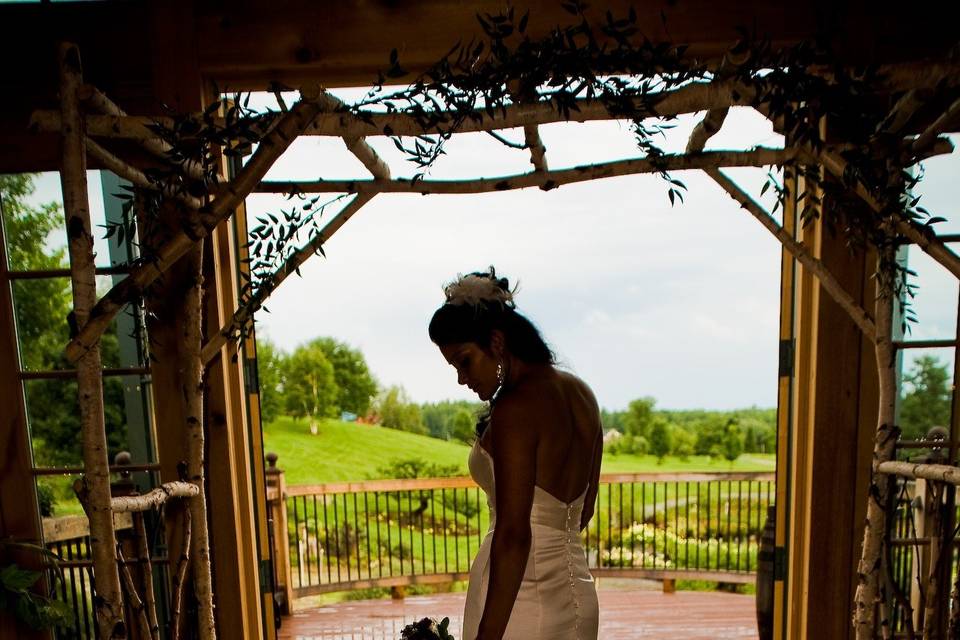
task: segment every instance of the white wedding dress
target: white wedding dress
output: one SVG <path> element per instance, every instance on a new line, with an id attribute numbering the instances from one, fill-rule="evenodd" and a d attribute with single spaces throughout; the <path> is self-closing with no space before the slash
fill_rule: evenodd
<path id="1" fill-rule="evenodd" d="M 587 489 L 572 503 L 565 503 L 539 487 L 535 487 L 531 515 L 532 541 L 522 582 L 503 639 L 508 640 L 596 640 L 598 633 L 598 602 L 594 581 L 589 571 L 579 534 L 579 525 Z M 496 519 L 494 468 L 492 457 L 476 442 L 470 452 L 468 463 L 471 476 L 485 492 L 490 513 L 490 527 L 472 564 L 463 620 L 462 640 L 475 640 L 487 593 L 490 567 L 490 551 Z"/>

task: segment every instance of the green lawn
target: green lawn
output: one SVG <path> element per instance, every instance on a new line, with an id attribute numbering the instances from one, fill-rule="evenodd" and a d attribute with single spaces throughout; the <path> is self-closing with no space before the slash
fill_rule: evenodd
<path id="1" fill-rule="evenodd" d="M 443 465 L 459 465 L 466 475 L 466 460 L 469 449 L 466 445 L 376 426 L 328 420 L 323 423 L 317 435 L 311 435 L 306 421 L 283 417 L 264 427 L 265 450 L 279 455 L 278 466 L 285 471 L 288 485 L 371 479 L 378 476 L 377 469 L 392 460 L 415 458 Z M 646 472 L 751 471 L 773 471 L 775 466 L 774 455 L 765 454 L 745 454 L 732 463 L 698 455 L 685 461 L 669 457 L 659 464 L 654 456 L 610 455 L 604 457 L 602 471 L 608 473 Z"/>
<path id="2" fill-rule="evenodd" d="M 283 417 L 264 427 L 264 451 L 276 453 L 279 457 L 277 465 L 284 470 L 288 485 L 372 479 L 378 477 L 377 469 L 393 460 L 416 458 L 442 465 L 459 465 L 466 475 L 466 462 L 469 449 L 466 445 L 376 426 L 328 420 L 322 423 L 317 435 L 311 435 L 306 421 Z"/>

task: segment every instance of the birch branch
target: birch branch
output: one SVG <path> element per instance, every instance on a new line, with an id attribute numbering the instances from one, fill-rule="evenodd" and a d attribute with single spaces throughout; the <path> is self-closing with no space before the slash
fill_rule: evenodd
<path id="1" fill-rule="evenodd" d="M 478 132 L 563 122 L 580 122 L 623 119 L 623 114 L 611 114 L 602 100 L 581 98 L 575 101 L 567 119 L 550 102 L 516 103 L 494 111 L 492 115 L 482 110 L 467 114 L 457 129 L 458 133 Z M 321 113 L 301 134 L 338 137 L 397 136 L 412 136 L 438 133 L 463 114 L 450 111 L 433 112 L 437 124 L 425 128 L 413 117 L 404 113 L 364 113 L 363 119 L 347 111 Z M 677 115 L 752 103 L 756 93 L 752 88 L 734 81 L 693 83 L 673 90 L 651 93 L 634 101 L 636 113 L 629 116 L 648 117 Z M 127 138 L 143 140 L 157 137 L 147 126 L 155 123 L 172 124 L 171 119 L 133 116 L 93 116 L 87 116 L 88 133 L 93 136 Z M 60 121 L 56 113 L 48 110 L 35 110 L 30 117 L 33 130 L 49 132 L 59 131 Z"/>
<path id="2" fill-rule="evenodd" d="M 912 150 L 916 152 L 922 151 L 932 144 L 937 138 L 942 133 L 960 116 L 960 98 L 952 103 L 950 107 L 918 137 L 913 143 Z"/>
<path id="3" fill-rule="evenodd" d="M 702 152 L 709 139 L 719 131 L 723 124 L 730 108 L 724 107 L 709 111 L 703 119 L 696 125 L 689 138 L 686 149 L 686 153 Z"/>
<path id="4" fill-rule="evenodd" d="M 66 348 L 66 357 L 73 363 L 94 345 L 116 315 L 128 302 L 142 296 L 147 287 L 187 252 L 199 238 L 209 234 L 219 223 L 227 218 L 259 182 L 277 159 L 320 111 L 320 107 L 309 99 L 302 99 L 281 117 L 272 132 L 262 139 L 256 151 L 234 180 L 226 184 L 216 199 L 199 210 L 200 234 L 182 229 L 160 247 L 155 260 L 132 269 L 128 277 L 121 281 L 103 296 L 92 309 L 89 321 L 70 342 Z"/>
<path id="5" fill-rule="evenodd" d="M 223 327 L 205 344 L 201 353 L 201 360 L 204 365 L 208 364 L 236 333 L 249 322 L 255 312 L 260 309 L 270 295 L 290 275 L 297 272 L 308 259 L 319 252 L 320 248 L 361 208 L 373 198 L 376 194 L 358 194 L 329 221 L 313 239 L 295 252 L 276 270 L 269 276 L 263 280 L 250 300 L 242 304 L 234 314 L 228 324 Z"/>
<path id="6" fill-rule="evenodd" d="M 929 102 L 929 91 L 914 89 L 905 93 L 895 104 L 891 110 L 878 127 L 878 133 L 883 132 L 894 134 L 900 133 L 917 111 Z"/>
<path id="7" fill-rule="evenodd" d="M 877 287 L 875 321 L 878 334 L 874 343 L 878 376 L 878 423 L 875 436 L 873 458 L 860 560 L 858 564 L 858 582 L 855 594 L 853 619 L 856 640 L 873 640 L 876 632 L 876 607 L 881 598 L 879 586 L 880 569 L 887 519 L 886 507 L 891 480 L 878 472 L 879 467 L 893 458 L 899 430 L 895 425 L 895 411 L 897 394 L 894 349 L 892 341 L 893 294 L 889 282 L 894 276 L 881 273 L 876 279 Z M 893 264 L 892 255 L 881 256 L 881 265 Z M 888 621 L 883 619 L 884 635 L 889 633 Z M 891 244 L 882 250 L 893 253 Z"/>
<path id="8" fill-rule="evenodd" d="M 758 203 L 732 180 L 716 168 L 705 172 L 745 209 L 755 217 L 767 230 L 771 232 L 790 254 L 807 269 L 815 275 L 823 288 L 857 325 L 866 338 L 872 343 L 876 341 L 876 328 L 872 319 L 863 307 L 853 299 L 822 262 L 810 253 L 804 245 L 796 240 Z"/>
<path id="9" fill-rule="evenodd" d="M 151 630 L 144 603 L 139 595 L 122 551 L 118 545 L 117 552 L 121 576 L 127 596 L 127 603 L 137 621 L 139 628 L 141 637 L 145 639 L 151 637 Z"/>
<path id="10" fill-rule="evenodd" d="M 153 581 L 153 569 L 150 548 L 148 542 L 146 529 L 142 513 L 134 513 L 132 517 L 137 538 L 137 552 L 141 565 L 141 572 L 143 579 L 144 599 L 148 620 L 151 640 L 160 640 L 160 630 L 157 616 L 156 603 Z"/>
<path id="11" fill-rule="evenodd" d="M 198 492 L 197 487 L 188 482 L 175 481 L 166 483 L 142 495 L 113 497 L 110 502 L 112 511 L 116 513 L 129 512 L 141 512 L 158 508 L 172 498 L 191 498 L 197 496 Z"/>
<path id="12" fill-rule="evenodd" d="M 261 193 L 390 193 L 457 194 L 493 192 L 535 187 L 548 190 L 567 184 L 620 176 L 669 171 L 723 167 L 762 166 L 789 162 L 798 155 L 793 149 L 774 149 L 761 147 L 748 151 L 714 151 L 691 154 L 664 155 L 654 159 L 640 158 L 585 165 L 542 173 L 532 172 L 499 177 L 462 180 L 415 180 L 407 178 L 397 178 L 387 181 L 364 180 L 328 181 L 264 181 L 254 191 Z"/>
<path id="13" fill-rule="evenodd" d="M 922 479 L 946 483 L 960 486 L 960 467 L 949 465 L 915 463 L 895 461 L 890 461 L 879 464 L 877 469 L 878 473 L 888 474 L 913 479 Z"/>
<path id="14" fill-rule="evenodd" d="M 105 115 L 121 118 L 128 118 L 127 113 L 94 86 L 90 85 L 82 85 L 79 89 L 79 98 L 89 107 Z M 153 155 L 169 162 L 172 148 L 169 144 L 161 140 L 154 134 L 150 137 L 141 139 L 140 143 L 143 148 Z M 205 175 L 202 166 L 195 162 L 190 160 L 180 163 L 175 163 L 187 177 L 201 182 L 205 181 Z"/>
<path id="15" fill-rule="evenodd" d="M 192 536 L 192 527 L 190 509 L 183 509 L 183 526 L 184 530 L 180 556 L 178 560 L 171 601 L 170 635 L 172 640 L 180 640 L 180 625 L 182 605 L 187 573 L 189 565 Z"/>
<path id="16" fill-rule="evenodd" d="M 77 362 L 78 400 L 81 424 L 81 440 L 84 474 L 75 484 L 75 490 L 88 516 L 94 573 L 94 587 L 98 596 L 94 604 L 96 624 L 101 639 L 126 638 L 120 580 L 115 554 L 116 538 L 110 502 L 110 483 L 101 375 L 101 354 L 98 334 Z M 88 326 L 96 297 L 95 267 L 86 177 L 86 163 L 85 138 L 77 90 L 83 81 L 80 53 L 75 43 L 61 43 L 59 50 L 59 82 L 62 122 L 62 160 L 61 181 L 69 251 L 74 319 L 81 330 Z"/>
<path id="17" fill-rule="evenodd" d="M 526 146 L 530 151 L 531 159 L 531 163 L 534 167 L 536 173 L 545 174 L 549 169 L 546 157 L 546 148 L 542 141 L 537 125 L 524 125 L 524 133 Z"/>
<path id="18" fill-rule="evenodd" d="M 191 540 L 192 572 L 194 593 L 197 601 L 197 624 L 199 640 L 215 640 L 216 636 L 210 551 L 205 488 L 205 443 L 203 400 L 203 376 L 204 368 L 200 356 L 202 345 L 202 322 L 203 276 L 202 271 L 203 239 L 193 246 L 185 257 L 188 275 L 193 281 L 184 293 L 182 301 L 183 316 L 182 341 L 179 356 L 179 369 L 181 373 L 181 387 L 186 425 L 187 478 L 197 491 L 196 498 L 190 501 L 188 506 L 194 531 Z"/>
<path id="19" fill-rule="evenodd" d="M 392 177 L 389 167 L 369 144 L 365 140 L 364 136 L 343 136 L 342 139 L 348 149 L 377 180 L 388 180 Z M 341 100 L 323 90 L 317 100 L 326 112 L 334 112 L 347 108 Z"/>
<path id="20" fill-rule="evenodd" d="M 88 153 L 99 160 L 106 169 L 140 187 L 154 191 L 159 191 L 164 195 L 179 201 L 191 209 L 198 210 L 202 205 L 202 201 L 171 185 L 161 185 L 149 179 L 143 172 L 127 163 L 88 137 L 86 144 Z"/>
<path id="21" fill-rule="evenodd" d="M 948 270 L 952 274 L 960 280 L 960 258 L 938 238 L 932 228 L 920 224 L 900 214 L 897 224 L 897 232 L 906 237 Z M 838 153 L 829 150 L 825 150 L 817 154 L 812 154 L 830 173 L 842 181 L 849 163 Z M 880 212 L 883 208 L 881 204 L 858 179 L 854 187 L 855 191 L 874 211 Z"/>

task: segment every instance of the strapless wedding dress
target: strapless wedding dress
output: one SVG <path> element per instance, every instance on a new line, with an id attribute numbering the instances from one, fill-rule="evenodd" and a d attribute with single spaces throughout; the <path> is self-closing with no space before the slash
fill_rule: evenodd
<path id="1" fill-rule="evenodd" d="M 572 503 L 565 503 L 539 487 L 535 487 L 531 515 L 532 541 L 522 582 L 503 639 L 508 640 L 596 640 L 598 633 L 598 603 L 594 580 L 589 571 L 579 534 L 579 525 L 587 489 Z M 472 640 L 476 638 L 489 584 L 490 551 L 496 519 L 494 470 L 491 456 L 476 442 L 470 452 L 468 463 L 471 476 L 485 492 L 490 513 L 490 527 L 472 564 L 463 620 L 462 640 Z"/>

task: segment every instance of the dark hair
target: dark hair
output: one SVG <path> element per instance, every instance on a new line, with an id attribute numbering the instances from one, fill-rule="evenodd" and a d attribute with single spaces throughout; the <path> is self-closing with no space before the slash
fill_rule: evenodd
<path id="1" fill-rule="evenodd" d="M 555 364 L 555 356 L 531 321 L 511 307 L 498 301 L 490 301 L 477 304 L 444 304 L 434 313 L 429 325 L 429 337 L 438 346 L 459 343 L 474 342 L 484 349 L 489 349 L 493 330 L 499 330 L 503 333 L 506 347 L 511 355 L 525 362 L 536 364 Z"/>
<path id="2" fill-rule="evenodd" d="M 500 330 L 503 334 L 506 348 L 512 356 L 530 364 L 555 364 L 555 355 L 543 339 L 539 331 L 530 320 L 515 310 L 512 303 L 507 278 L 497 278 L 492 267 L 489 271 L 469 275 L 491 278 L 507 296 L 507 301 L 497 300 L 484 300 L 473 302 L 446 303 L 434 312 L 429 325 L 429 338 L 438 346 L 461 343 L 473 342 L 488 351 L 493 330 Z M 476 434 L 479 439 L 489 425 L 493 408 L 497 397 L 490 400 L 487 410 L 477 417 Z"/>

